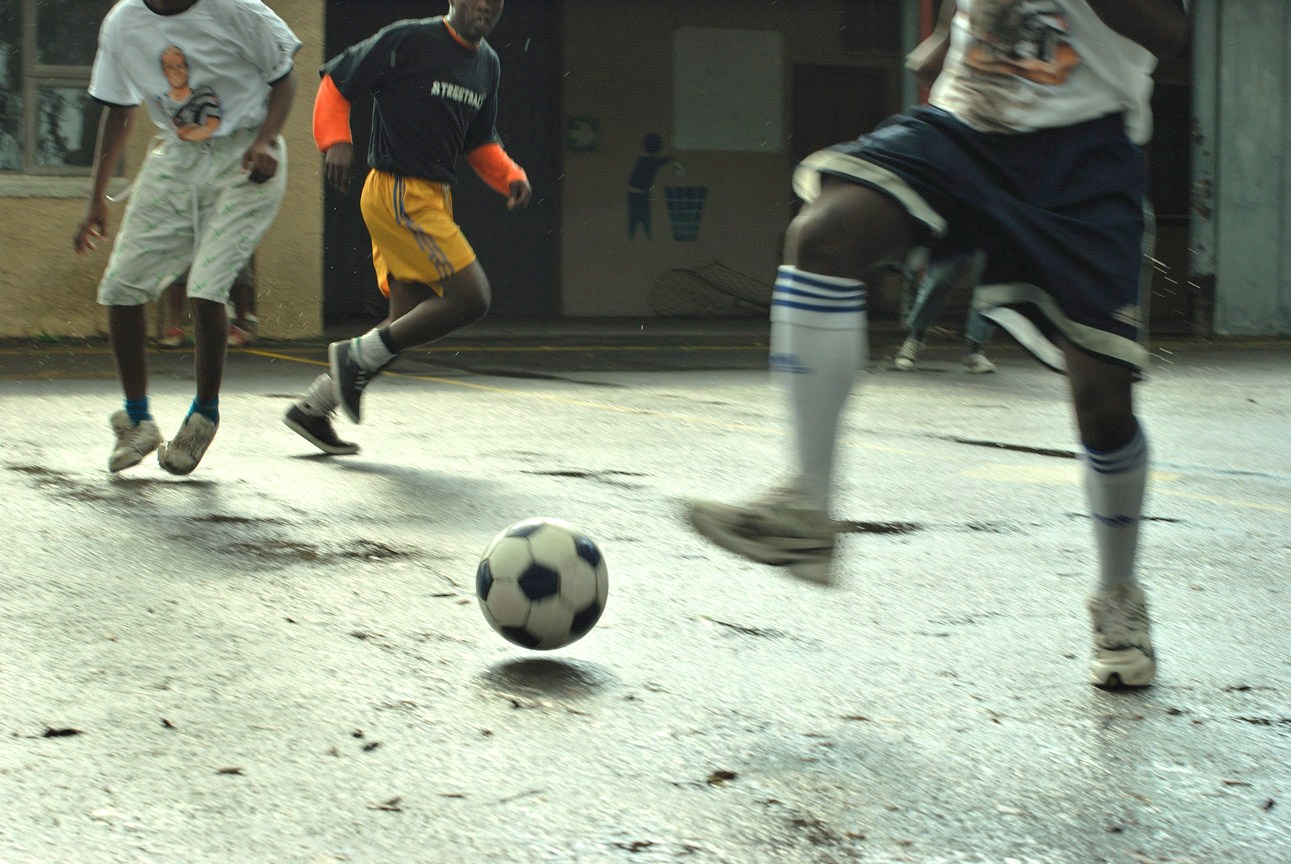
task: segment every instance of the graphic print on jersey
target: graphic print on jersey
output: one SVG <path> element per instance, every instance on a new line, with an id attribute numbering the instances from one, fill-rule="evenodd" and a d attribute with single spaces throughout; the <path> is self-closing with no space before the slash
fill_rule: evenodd
<path id="1" fill-rule="evenodd" d="M 999 76 L 1053 86 L 1065 84 L 1073 69 L 1080 64 L 1080 57 L 1069 42 L 1069 23 L 1060 6 L 1053 0 L 980 0 L 973 4 L 970 19 L 971 42 L 965 52 L 964 64 L 980 76 Z M 1003 86 L 1017 86 L 1016 82 L 1002 83 Z"/>
<path id="2" fill-rule="evenodd" d="M 163 114 L 169 117 L 180 139 L 186 141 L 205 141 L 213 136 L 222 121 L 221 101 L 214 90 L 206 85 L 193 86 L 190 80 L 187 58 L 183 50 L 177 45 L 169 45 L 160 52 L 160 65 L 169 85 L 168 90 L 154 97 Z"/>

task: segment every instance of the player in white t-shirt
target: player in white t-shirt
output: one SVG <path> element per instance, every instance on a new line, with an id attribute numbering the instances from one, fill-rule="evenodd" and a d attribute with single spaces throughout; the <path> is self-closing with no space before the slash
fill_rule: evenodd
<path id="1" fill-rule="evenodd" d="M 107 108 L 97 148 L 90 200 L 72 241 L 79 255 L 96 248 L 96 241 L 106 238 L 109 212 L 106 191 L 113 167 L 119 162 L 136 107 L 143 104 L 160 133 L 134 180 L 120 229 L 99 287 L 98 302 L 108 307 L 109 332 L 126 405 L 109 419 L 116 438 L 108 467 L 114 472 L 135 465 L 156 448 L 160 465 L 170 473 L 187 474 L 197 466 L 214 436 L 219 422 L 218 402 L 229 330 L 226 307 L 231 286 L 272 222 L 281 204 L 286 184 L 286 147 L 280 135 L 297 87 L 292 61 L 301 44 L 285 22 L 259 0 L 120 0 L 104 17 L 88 92 Z M 175 438 L 165 444 L 148 406 L 145 305 L 185 272 L 195 333 L 196 396 Z"/>
<path id="2" fill-rule="evenodd" d="M 1147 466 L 1147 440 L 1134 413 L 1131 386 L 1147 359 L 1138 291 L 1146 175 L 1142 145 L 1150 136 L 1149 102 L 1156 55 L 1177 50 L 1187 40 L 1187 12 L 1182 0 L 943 0 L 949 6 L 936 32 L 911 57 L 945 57 L 930 102 L 882 125 L 868 136 L 810 155 L 795 171 L 794 188 L 809 205 L 791 223 L 772 301 L 771 366 L 788 390 L 796 435 L 796 478 L 785 487 L 743 506 L 695 501 L 689 513 L 696 530 L 722 547 L 818 583 L 831 582 L 836 529 L 829 515 L 837 422 L 867 348 L 865 278 L 877 263 L 900 258 L 914 244 L 928 244 L 941 257 L 982 249 L 988 260 L 975 305 L 1050 365 L 1068 373 L 1100 563 L 1100 580 L 1091 600 L 1095 649 L 1090 679 L 1099 686 L 1144 686 L 1156 673 L 1146 603 L 1134 566 Z"/>

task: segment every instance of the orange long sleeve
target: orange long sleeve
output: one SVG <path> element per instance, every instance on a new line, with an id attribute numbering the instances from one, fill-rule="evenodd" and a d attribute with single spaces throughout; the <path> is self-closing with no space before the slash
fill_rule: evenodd
<path id="1" fill-rule="evenodd" d="M 467 154 L 467 161 L 484 182 L 491 188 L 505 196 L 510 195 L 510 184 L 517 180 L 527 180 L 527 174 L 503 149 L 500 144 L 493 142 L 476 148 Z"/>
<path id="2" fill-rule="evenodd" d="M 324 152 L 337 143 L 353 143 L 349 123 L 351 104 L 340 92 L 331 77 L 328 75 L 323 77 L 314 103 L 313 120 L 313 133 L 317 149 Z"/>

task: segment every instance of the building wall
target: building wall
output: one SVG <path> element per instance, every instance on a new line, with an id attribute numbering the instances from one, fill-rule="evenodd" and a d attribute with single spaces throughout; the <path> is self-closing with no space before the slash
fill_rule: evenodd
<path id="1" fill-rule="evenodd" d="M 102 336 L 106 331 L 105 314 L 95 300 L 98 281 L 106 264 L 110 242 L 84 257 L 75 256 L 70 239 L 83 213 L 89 178 L 5 176 L 0 177 L 0 234 L 5 249 L 0 261 L 0 338 L 61 337 L 80 338 Z M 317 85 L 314 71 L 323 60 L 323 3 L 319 0 L 268 0 L 268 5 L 285 19 L 305 45 L 295 60 L 299 83 L 294 109 L 284 131 L 289 153 L 289 181 L 284 206 L 257 254 L 261 332 L 268 338 L 304 338 L 321 334 L 322 198 L 318 159 L 310 143 L 310 108 Z M 126 177 L 132 176 L 142 159 L 154 128 L 140 109 L 126 150 Z M 123 205 L 114 204 L 109 221 L 109 241 L 120 223 Z"/>
<path id="2" fill-rule="evenodd" d="M 614 0 L 563 0 L 564 89 L 562 94 L 566 124 L 594 121 L 595 149 L 585 149 L 591 132 L 585 122 L 572 133 L 585 136 L 565 148 L 561 184 L 560 309 L 566 316 L 649 316 L 655 314 L 651 289 L 662 274 L 674 268 L 692 269 L 716 262 L 769 285 L 781 257 L 782 234 L 791 217 L 792 125 L 788 98 L 793 64 L 876 66 L 890 70 L 887 98 L 897 109 L 901 101 L 900 56 L 844 54 L 839 39 L 838 3 L 767 3 L 762 0 Z M 783 34 L 782 135 L 762 152 L 680 149 L 675 144 L 673 89 L 674 32 L 681 27 L 769 30 Z M 628 237 L 627 180 L 651 132 L 664 139 L 660 155 L 676 157 L 685 174 L 672 163 L 659 172 L 651 202 L 653 240 Z M 672 237 L 662 186 L 699 186 L 707 189 L 697 240 L 679 242 Z"/>
<path id="3" fill-rule="evenodd" d="M 1197 80 L 1195 103 L 1193 280 L 1214 290 L 1213 332 L 1223 335 L 1291 335 L 1291 167 L 1288 163 L 1291 137 L 1291 8 L 1282 0 L 1245 0 L 1241 3 L 1200 0 L 1194 6 L 1194 50 Z"/>

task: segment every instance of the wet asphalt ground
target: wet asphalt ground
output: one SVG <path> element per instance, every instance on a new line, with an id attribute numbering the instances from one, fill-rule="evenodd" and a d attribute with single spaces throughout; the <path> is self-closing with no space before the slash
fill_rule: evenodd
<path id="1" fill-rule="evenodd" d="M 765 370 L 766 330 L 762 323 L 512 326 L 500 321 L 407 355 L 368 391 L 363 425 L 337 424 L 363 448 L 355 457 L 323 457 L 281 424 L 282 412 L 325 364 L 324 344 L 262 344 L 230 352 L 219 435 L 196 473 L 174 478 L 151 460 L 115 476 L 105 470 L 119 394 L 103 343 L 0 345 L 0 770 L 0 863 L 127 862 L 941 862 L 1174 864 L 1291 862 L 1291 642 L 1287 579 L 1291 539 L 1291 342 L 1166 340 L 1138 396 L 1154 459 L 1141 556 L 1161 664 L 1154 688 L 1107 694 L 1084 683 L 1089 631 L 1083 607 L 1095 565 L 1062 380 L 1003 343 L 992 350 L 998 374 L 965 375 L 950 342 L 931 347 L 919 372 L 890 371 L 897 334 L 875 334 L 870 365 L 843 421 L 837 515 L 846 522 L 835 589 L 806 586 L 705 544 L 686 527 L 682 505 L 692 497 L 745 498 L 786 475 L 786 411 Z M 572 520 L 598 540 L 610 567 L 610 603 L 584 640 L 557 652 L 531 653 L 501 640 L 483 620 L 473 595 L 475 561 L 497 529 L 536 514 Z M 154 414 L 172 435 L 192 395 L 191 353 L 152 353 Z"/>

